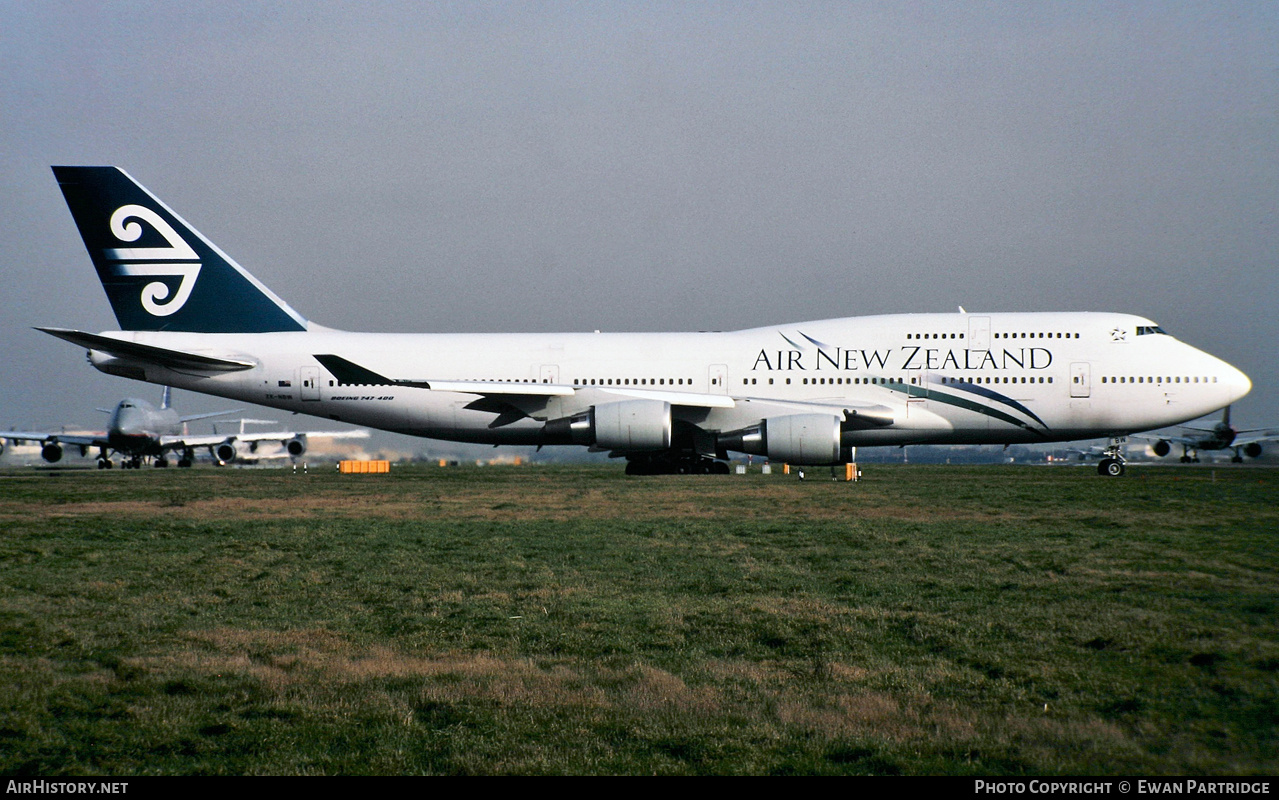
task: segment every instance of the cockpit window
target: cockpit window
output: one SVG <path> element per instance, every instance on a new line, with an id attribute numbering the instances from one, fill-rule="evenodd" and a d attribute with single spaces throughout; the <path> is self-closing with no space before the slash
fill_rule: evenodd
<path id="1" fill-rule="evenodd" d="M 1151 334 L 1160 334 L 1167 335 L 1167 332 L 1158 326 L 1137 326 L 1137 336 Z"/>

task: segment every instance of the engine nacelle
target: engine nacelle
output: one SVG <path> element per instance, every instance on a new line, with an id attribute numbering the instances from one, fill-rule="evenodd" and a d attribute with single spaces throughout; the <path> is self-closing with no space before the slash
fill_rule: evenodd
<path id="1" fill-rule="evenodd" d="M 42 448 L 41 455 L 44 460 L 49 463 L 56 463 L 62 459 L 63 455 L 63 449 L 61 445 L 55 442 L 51 442 L 45 444 Z"/>
<path id="2" fill-rule="evenodd" d="M 602 448 L 626 450 L 668 450 L 672 440 L 671 406 L 668 402 L 655 400 L 637 399 L 600 405 L 594 408 L 595 445 Z"/>
<path id="3" fill-rule="evenodd" d="M 283 443 L 286 450 L 290 457 L 298 457 L 302 455 L 306 452 L 307 448 L 306 442 L 304 438 L 300 436 L 295 437 Z"/>
<path id="4" fill-rule="evenodd" d="M 1242 447 L 1245 456 L 1246 455 L 1251 458 L 1257 458 L 1261 456 L 1263 451 L 1262 445 L 1257 442 L 1252 442 Z"/>
<path id="5" fill-rule="evenodd" d="M 237 451 L 234 443 L 229 440 L 215 446 L 213 453 L 217 460 L 223 464 L 232 462 L 237 458 Z"/>
<path id="6" fill-rule="evenodd" d="M 766 456 L 770 459 L 787 463 L 807 465 L 828 465 L 841 463 L 841 418 L 827 414 L 797 414 L 769 418 L 754 426 L 718 436 L 718 444 L 726 449 Z"/>
<path id="7" fill-rule="evenodd" d="M 1166 440 L 1160 440 L 1153 445 L 1152 449 L 1155 455 L 1161 457 L 1167 456 L 1171 449 L 1170 443 Z"/>
<path id="8" fill-rule="evenodd" d="M 665 450 L 671 447 L 673 429 L 670 404 L 666 401 L 635 399 L 597 405 L 584 412 L 548 422 L 544 429 L 548 440 L 555 443 L 591 444 L 603 449 L 620 450 L 632 452 Z"/>

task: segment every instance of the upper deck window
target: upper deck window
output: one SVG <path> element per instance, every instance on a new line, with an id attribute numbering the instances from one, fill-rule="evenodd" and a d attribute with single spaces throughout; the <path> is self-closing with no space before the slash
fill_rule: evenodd
<path id="1" fill-rule="evenodd" d="M 1159 334 L 1168 335 L 1160 326 L 1138 326 L 1136 331 L 1138 336 L 1150 334 Z"/>

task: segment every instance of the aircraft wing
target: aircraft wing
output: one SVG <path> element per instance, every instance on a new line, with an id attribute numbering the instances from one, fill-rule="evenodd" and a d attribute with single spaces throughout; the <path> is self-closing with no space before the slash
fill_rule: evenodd
<path id="1" fill-rule="evenodd" d="M 1270 430 L 1256 432 L 1257 435 L 1246 435 L 1236 436 L 1229 447 L 1244 447 L 1251 444 L 1261 444 L 1269 442 L 1279 441 L 1279 432 Z"/>
<path id="2" fill-rule="evenodd" d="M 313 356 L 343 385 L 366 385 L 403 386 L 431 390 L 475 394 L 500 400 L 511 399 L 516 396 L 545 398 L 574 395 L 581 388 L 565 384 L 413 379 L 392 379 L 335 355 L 324 354 Z M 687 392 L 665 391 L 635 387 L 592 387 L 605 393 L 631 397 L 665 400 L 673 405 L 697 407 L 733 407 L 735 403 L 730 396 Z"/>
<path id="3" fill-rule="evenodd" d="M 1190 447 L 1198 447 L 1202 441 L 1202 437 L 1193 437 L 1174 435 L 1140 434 L 1130 434 L 1128 438 L 1152 442 L 1158 442 L 1162 441 Z"/>
<path id="4" fill-rule="evenodd" d="M 46 431 L 42 432 L 0 431 L 0 438 L 14 442 L 32 442 L 55 443 L 86 447 L 105 447 L 109 446 L 106 434 L 70 434 Z"/>
<path id="5" fill-rule="evenodd" d="M 502 414 L 491 427 L 499 427 L 523 416 L 534 416 L 550 397 L 569 396 L 586 387 L 538 383 L 407 379 L 392 379 L 335 355 L 318 353 L 314 357 L 343 385 L 402 386 L 481 395 L 469 408 L 480 408 Z M 660 400 L 684 408 L 736 408 L 743 404 L 756 403 L 773 411 L 784 409 L 794 413 L 826 412 L 843 418 L 845 425 L 854 428 L 878 428 L 892 425 L 899 415 L 898 411 L 880 404 L 846 402 L 779 400 L 638 387 L 592 386 L 591 390 L 623 397 Z M 506 406 L 515 409 L 511 415 L 502 413 Z"/>
<path id="6" fill-rule="evenodd" d="M 215 446 L 229 441 L 252 443 L 268 441 L 284 442 L 301 437 L 332 438 L 368 438 L 370 434 L 367 429 L 357 429 L 338 431 L 268 431 L 264 432 L 169 436 L 161 437 L 161 448 L 168 450 Z"/>
<path id="7" fill-rule="evenodd" d="M 557 396 L 570 396 L 587 387 L 539 383 L 408 379 L 392 379 L 335 355 L 318 353 L 314 357 L 343 385 L 405 386 L 432 390 L 476 394 L 482 397 L 473 407 L 503 403 L 517 405 L 518 398 L 546 399 Z M 857 426 L 880 427 L 893 424 L 896 417 L 894 410 L 884 405 L 849 402 L 799 401 L 770 398 L 757 400 L 762 404 L 793 409 L 796 413 L 824 411 L 844 417 L 847 423 Z M 754 398 L 664 389 L 612 386 L 607 387 L 591 386 L 592 390 L 623 397 L 660 400 L 688 408 L 736 408 L 741 403 L 755 402 Z"/>

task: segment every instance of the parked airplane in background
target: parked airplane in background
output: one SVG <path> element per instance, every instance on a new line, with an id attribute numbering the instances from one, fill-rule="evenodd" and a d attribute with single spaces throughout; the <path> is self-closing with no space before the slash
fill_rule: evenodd
<path id="1" fill-rule="evenodd" d="M 308 436 L 343 437 L 368 437 L 367 430 L 331 432 L 270 432 L 243 434 L 190 435 L 185 432 L 186 424 L 192 421 L 231 414 L 235 410 L 180 416 L 170 405 L 170 389 L 166 385 L 159 409 L 145 400 L 130 398 L 122 400 L 113 411 L 98 409 L 111 414 L 107 431 L 95 434 L 69 434 L 58 432 L 30 432 L 8 431 L 0 432 L 0 439 L 16 442 L 34 441 L 42 444 L 41 456 L 48 463 L 58 463 L 62 458 L 66 447 L 78 448 L 82 457 L 94 449 L 98 450 L 98 469 L 108 469 L 114 466 L 112 453 L 121 455 L 123 468 L 138 468 L 149 458 L 156 467 L 168 467 L 170 454 L 178 454 L 178 467 L 191 467 L 196 448 L 206 447 L 219 464 L 234 461 L 240 453 L 236 445 L 254 450 L 260 442 L 279 441 L 290 456 L 297 457 L 306 452 Z"/>
<path id="2" fill-rule="evenodd" d="M 796 464 L 823 465 L 848 462 L 855 447 L 881 445 L 1035 443 L 1113 437 L 1099 471 L 1114 476 L 1124 472 L 1122 437 L 1200 417 L 1242 398 L 1252 387 L 1248 377 L 1230 365 L 1173 338 L 1147 318 L 1113 313 L 910 314 L 821 320 L 722 333 L 396 334 L 342 332 L 309 322 L 125 173 L 113 167 L 54 167 L 54 172 L 121 327 L 101 334 L 54 328 L 40 329 L 88 349 L 92 364 L 107 373 L 422 437 L 496 444 L 581 444 L 628 460 L 628 473 L 725 472 L 728 450 Z"/>
<path id="3" fill-rule="evenodd" d="M 1230 425 L 1230 407 L 1226 406 L 1220 422 L 1210 428 L 1183 426 L 1184 434 L 1179 436 L 1157 436 L 1145 435 L 1134 437 L 1154 442 L 1151 449 L 1159 457 L 1168 456 L 1173 444 L 1181 445 L 1182 449 L 1181 463 L 1199 462 L 1199 451 L 1206 451 L 1231 449 L 1235 452 L 1231 459 L 1235 463 L 1243 462 L 1243 455 L 1253 458 L 1261 457 L 1264 443 L 1279 441 L 1279 431 L 1272 429 L 1237 430 Z"/>

